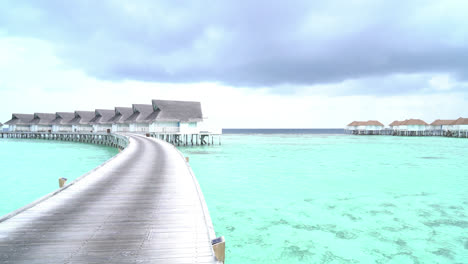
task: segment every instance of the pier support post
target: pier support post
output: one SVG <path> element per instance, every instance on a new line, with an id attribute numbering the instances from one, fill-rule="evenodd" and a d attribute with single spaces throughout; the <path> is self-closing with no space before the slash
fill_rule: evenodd
<path id="1" fill-rule="evenodd" d="M 67 178 L 62 178 L 64 177 L 60 178 L 59 179 L 59 187 L 62 188 L 65 184 L 67 180 Z"/>
<path id="2" fill-rule="evenodd" d="M 225 240 L 223 236 L 217 238 L 212 240 L 212 246 L 216 257 L 219 262 L 220 260 L 223 264 L 225 261 Z"/>

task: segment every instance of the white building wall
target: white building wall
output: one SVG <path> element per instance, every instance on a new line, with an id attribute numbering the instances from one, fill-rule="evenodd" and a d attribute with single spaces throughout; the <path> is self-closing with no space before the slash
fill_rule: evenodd
<path id="1" fill-rule="evenodd" d="M 179 128 L 180 123 L 178 122 L 152 122 L 154 123 L 150 124 L 149 129 L 150 132 L 159 133 L 175 133 L 179 132 L 180 129 Z"/>
<path id="2" fill-rule="evenodd" d="M 91 125 L 79 124 L 77 125 L 73 125 L 72 127 L 72 131 L 75 132 L 91 132 L 93 130 L 93 126 Z"/>
<path id="3" fill-rule="evenodd" d="M 131 123 L 129 127 L 130 132 L 149 132 L 149 124 L 139 123 Z"/>
<path id="4" fill-rule="evenodd" d="M 113 124 L 112 127 L 112 132 L 128 132 L 130 131 L 129 126 L 128 124 Z"/>
<path id="5" fill-rule="evenodd" d="M 104 124 L 97 124 L 93 125 L 93 130 L 95 133 L 100 132 L 107 132 L 107 129 L 112 129 L 112 125 L 108 124 L 110 125 Z"/>
<path id="6" fill-rule="evenodd" d="M 407 128 L 408 131 L 424 131 L 426 130 L 426 126 L 424 125 L 408 125 Z"/>
<path id="7" fill-rule="evenodd" d="M 71 132 L 72 130 L 72 126 L 70 125 L 53 125 L 52 127 L 52 131 L 55 132 Z"/>

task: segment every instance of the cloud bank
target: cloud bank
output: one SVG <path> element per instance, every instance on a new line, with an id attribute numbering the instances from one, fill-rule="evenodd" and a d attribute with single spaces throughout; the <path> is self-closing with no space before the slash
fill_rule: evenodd
<path id="1" fill-rule="evenodd" d="M 66 67 L 77 69 L 94 78 L 113 81 L 133 80 L 165 83 L 185 83 L 212 82 L 234 87 L 271 88 L 279 93 L 306 90 L 343 94 L 387 95 L 426 91 L 434 92 L 459 91 L 465 90 L 468 77 L 468 6 L 465 1 L 336 1 L 241 1 L 121 1 L 7 1 L 0 3 L 0 37 L 39 39 L 48 43 Z"/>

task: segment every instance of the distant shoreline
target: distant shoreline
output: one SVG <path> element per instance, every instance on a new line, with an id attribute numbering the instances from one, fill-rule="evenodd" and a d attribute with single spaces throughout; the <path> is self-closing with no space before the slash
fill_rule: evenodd
<path id="1" fill-rule="evenodd" d="M 273 128 L 263 129 L 235 128 L 223 128 L 222 130 L 223 134 L 345 134 L 345 130 L 342 128 L 320 128 L 308 129 L 286 128 Z"/>

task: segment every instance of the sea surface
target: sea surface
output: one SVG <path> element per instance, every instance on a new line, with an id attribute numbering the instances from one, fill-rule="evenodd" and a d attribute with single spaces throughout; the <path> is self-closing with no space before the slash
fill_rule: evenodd
<path id="1" fill-rule="evenodd" d="M 201 186 L 218 236 L 226 236 L 226 263 L 235 264 L 256 263 L 468 263 L 468 139 L 427 137 L 355 136 L 332 132 L 328 134 L 300 131 L 245 131 L 223 130 L 222 145 L 179 148 L 190 159 L 190 163 Z"/>
<path id="2" fill-rule="evenodd" d="M 98 145 L 70 142 L 26 139 L 0 139 L 0 217 L 12 211 L 24 206 L 49 193 L 58 189 L 58 179 L 62 177 L 67 178 L 69 183 L 78 177 L 98 166 L 118 153 L 117 149 Z"/>

